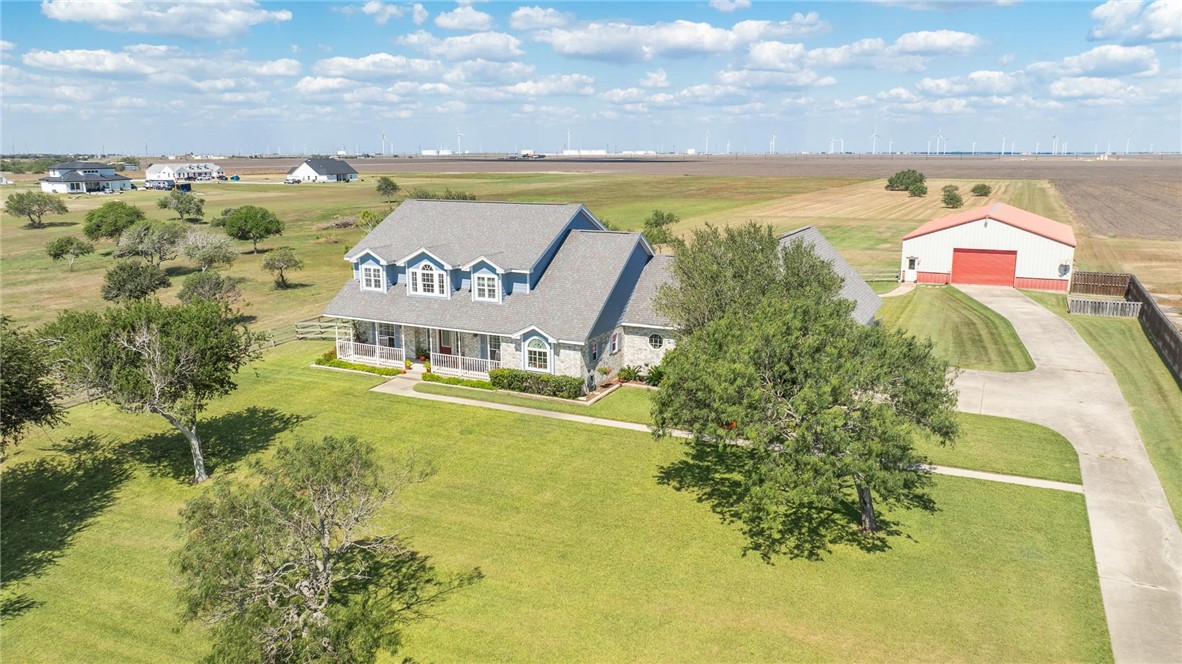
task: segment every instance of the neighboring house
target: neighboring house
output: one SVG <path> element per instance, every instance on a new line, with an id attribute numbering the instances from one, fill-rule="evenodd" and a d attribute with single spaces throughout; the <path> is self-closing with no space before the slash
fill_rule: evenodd
<path id="1" fill-rule="evenodd" d="M 353 266 L 353 277 L 326 308 L 324 315 L 352 321 L 353 337 L 336 341 L 341 359 L 399 367 L 405 358 L 428 357 L 437 373 L 483 377 L 493 368 L 504 367 L 584 378 L 588 389 L 601 379 L 598 369 L 658 363 L 675 342 L 672 324 L 653 310 L 653 299 L 661 284 L 669 281 L 672 256 L 656 255 L 641 233 L 608 231 L 582 204 L 563 204 L 409 200 L 404 202 L 344 256 Z M 862 283 L 873 302 L 870 315 L 877 309 L 877 297 Z"/>
<path id="2" fill-rule="evenodd" d="M 287 179 L 303 182 L 346 182 L 358 180 L 358 173 L 353 167 L 343 160 L 330 158 L 308 159 L 298 166 L 291 169 L 287 172 Z"/>
<path id="3" fill-rule="evenodd" d="M 48 176 L 40 179 L 42 191 L 50 193 L 91 193 L 134 189 L 131 179 L 117 173 L 114 165 L 98 162 L 65 162 L 50 166 Z"/>
<path id="4" fill-rule="evenodd" d="M 14 184 L 13 182 L 7 178 L 5 174 L 0 173 L 0 186 L 5 186 Z"/>
<path id="5" fill-rule="evenodd" d="M 861 276 L 826 239 L 816 227 L 809 225 L 781 236 L 780 242 L 782 246 L 795 241 L 800 241 L 811 246 L 817 255 L 830 263 L 834 270 L 844 281 L 840 296 L 855 303 L 855 308 L 851 315 L 858 322 L 864 325 L 869 324 L 883 303 L 880 298 Z"/>
<path id="6" fill-rule="evenodd" d="M 172 182 L 188 180 L 212 180 L 224 175 L 224 168 L 210 162 L 201 162 L 199 163 L 176 163 L 152 164 L 145 171 L 145 184 Z"/>
<path id="7" fill-rule="evenodd" d="M 1070 226 L 1000 202 L 991 205 L 964 211 L 928 222 L 903 237 L 901 267 L 904 282 L 945 284 L 950 283 L 996 285 L 1033 289 L 1067 291 L 1072 271 L 1076 240 Z"/>

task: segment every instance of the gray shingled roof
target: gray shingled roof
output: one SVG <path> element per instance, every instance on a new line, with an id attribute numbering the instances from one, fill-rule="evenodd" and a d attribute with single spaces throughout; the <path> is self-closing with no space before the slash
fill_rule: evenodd
<path id="1" fill-rule="evenodd" d="M 49 170 L 67 170 L 90 169 L 112 169 L 115 167 L 110 164 L 101 162 L 87 162 L 64 162 L 52 165 Z"/>
<path id="2" fill-rule="evenodd" d="M 639 233 L 576 230 L 570 233 L 536 287 L 531 293 L 520 293 L 507 296 L 502 303 L 472 302 L 469 288 L 453 292 L 451 299 L 408 296 L 404 285 L 397 285 L 385 293 L 361 290 L 357 280 L 350 280 L 326 308 L 325 315 L 374 320 L 418 326 L 437 327 L 509 336 L 533 325 L 556 339 L 581 343 L 588 337 L 634 248 L 642 240 Z"/>
<path id="3" fill-rule="evenodd" d="M 106 182 L 130 180 L 131 178 L 122 175 L 114 174 L 85 174 L 77 170 L 67 171 L 63 176 L 48 176 L 40 179 L 41 182 L 93 182 L 95 181 Z"/>
<path id="4" fill-rule="evenodd" d="M 816 227 L 810 225 L 783 235 L 780 240 L 782 246 L 799 239 L 812 246 L 818 256 L 830 262 L 836 272 L 844 281 L 840 296 L 856 303 L 852 317 L 862 324 L 867 324 L 872 320 L 882 303 L 880 298 L 853 267 L 849 264 Z"/>
<path id="5" fill-rule="evenodd" d="M 653 306 L 653 301 L 661 284 L 665 283 L 671 279 L 669 270 L 674 259 L 672 255 L 661 254 L 653 257 L 645 267 L 637 283 L 620 324 L 667 328 L 673 324 L 665 317 L 657 313 Z"/>
<path id="6" fill-rule="evenodd" d="M 399 261 L 422 247 L 456 268 L 484 255 L 504 270 L 528 270 L 582 207 L 578 204 L 517 203 L 473 201 L 454 201 L 409 199 L 405 201 L 371 232 L 345 254 L 350 260 L 367 250 L 388 262 Z"/>
<path id="7" fill-rule="evenodd" d="M 311 166 L 313 170 L 322 175 L 357 174 L 356 170 L 346 162 L 342 160 L 330 158 L 319 158 L 317 159 L 307 159 L 303 162 Z"/>
<path id="8" fill-rule="evenodd" d="M 852 267 L 814 226 L 808 226 L 780 236 L 780 244 L 785 245 L 798 239 L 812 246 L 818 256 L 830 262 L 834 269 L 844 282 L 840 295 L 856 303 L 852 317 L 862 324 L 868 323 L 881 306 L 881 299 Z M 653 309 L 653 300 L 661 284 L 668 282 L 672 278 L 669 271 L 673 256 L 656 256 L 646 267 L 640 278 L 622 321 L 626 325 L 670 327 L 672 323 Z"/>

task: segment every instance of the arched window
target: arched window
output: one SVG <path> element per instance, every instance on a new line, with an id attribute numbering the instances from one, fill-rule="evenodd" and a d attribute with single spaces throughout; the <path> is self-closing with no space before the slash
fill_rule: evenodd
<path id="1" fill-rule="evenodd" d="M 409 270 L 409 290 L 411 294 L 446 296 L 445 283 L 445 272 L 436 269 L 429 263 L 423 263 L 418 269 Z"/>
<path id="2" fill-rule="evenodd" d="M 549 348 L 545 341 L 540 338 L 535 337 L 528 342 L 526 346 L 526 368 L 531 370 L 540 371 L 549 371 L 550 360 L 549 353 Z"/>
<path id="3" fill-rule="evenodd" d="M 661 334 L 654 333 L 649 336 L 649 343 L 652 348 L 656 349 L 660 349 L 663 345 L 664 340 Z"/>

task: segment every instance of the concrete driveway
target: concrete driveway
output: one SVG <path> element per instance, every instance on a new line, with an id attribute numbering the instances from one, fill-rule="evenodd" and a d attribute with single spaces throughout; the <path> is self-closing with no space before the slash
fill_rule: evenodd
<path id="1" fill-rule="evenodd" d="M 1116 662 L 1182 662 L 1182 536 L 1113 374 L 1067 322 L 1014 289 L 978 286 L 957 287 L 1010 321 L 1033 358 L 1037 369 L 1022 373 L 1001 373 L 965 370 L 958 379 L 960 411 L 1001 416 L 1039 423 L 1064 435 L 1079 453 L 1084 491 L 1104 605 Z"/>

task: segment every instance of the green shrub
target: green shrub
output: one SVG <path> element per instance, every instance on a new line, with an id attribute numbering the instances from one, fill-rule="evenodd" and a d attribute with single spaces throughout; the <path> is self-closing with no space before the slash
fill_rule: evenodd
<path id="1" fill-rule="evenodd" d="M 963 206 L 963 199 L 959 192 L 955 190 L 950 190 L 946 188 L 943 192 L 942 200 L 945 207 L 956 209 Z"/>
<path id="2" fill-rule="evenodd" d="M 926 178 L 922 173 L 912 169 L 908 169 L 899 171 L 889 178 L 885 189 L 893 191 L 910 191 L 913 186 L 917 184 L 924 185 Z"/>
<path id="3" fill-rule="evenodd" d="M 922 183 L 914 183 L 907 190 L 911 197 L 925 197 L 928 192 L 927 186 Z"/>
<path id="4" fill-rule="evenodd" d="M 640 377 L 640 367 L 632 365 L 628 366 L 625 366 L 620 369 L 617 375 L 620 381 L 627 382 L 637 381 Z"/>
<path id="5" fill-rule="evenodd" d="M 658 386 L 663 379 L 664 371 L 662 367 L 658 364 L 650 367 L 644 377 L 644 381 L 651 386 Z"/>
<path id="6" fill-rule="evenodd" d="M 337 358 L 335 349 L 331 349 L 319 357 L 314 363 L 318 365 L 364 372 L 382 376 L 397 376 L 403 372 L 395 368 L 378 367 L 362 364 L 347 362 Z"/>
<path id="7" fill-rule="evenodd" d="M 975 196 L 989 196 L 992 192 L 991 186 L 986 184 L 980 183 L 972 186 L 971 193 Z"/>
<path id="8" fill-rule="evenodd" d="M 487 381 L 460 378 L 458 377 L 445 377 L 432 373 L 423 375 L 422 379 L 426 381 L 486 390 L 493 390 L 497 389 L 491 382 Z"/>
<path id="9" fill-rule="evenodd" d="M 576 377 L 540 374 L 517 369 L 511 369 L 499 368 L 489 372 L 491 384 L 498 389 L 502 389 L 520 392 L 571 399 L 576 399 L 581 395 L 583 387 L 583 381 Z"/>

